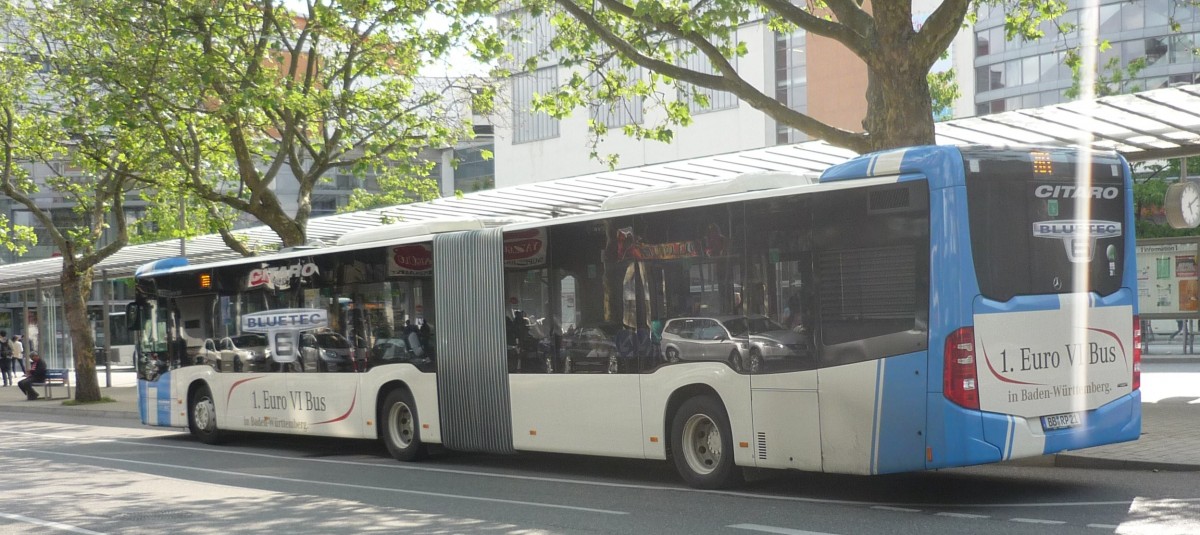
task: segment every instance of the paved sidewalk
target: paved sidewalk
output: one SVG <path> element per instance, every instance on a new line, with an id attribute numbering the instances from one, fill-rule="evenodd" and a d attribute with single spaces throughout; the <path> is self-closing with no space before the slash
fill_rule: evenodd
<path id="1" fill-rule="evenodd" d="M 137 403 L 136 373 L 129 371 L 113 371 L 111 375 L 111 387 L 106 387 L 107 382 L 104 368 L 100 368 L 97 373 L 102 397 L 112 398 L 115 402 L 107 403 L 98 403 L 74 406 L 65 406 L 62 402 L 74 399 L 76 378 L 71 371 L 71 386 L 69 398 L 66 387 L 56 386 L 52 389 L 53 399 L 43 397 L 33 401 L 27 401 L 24 395 L 16 385 L 0 387 L 0 413 L 13 412 L 52 414 L 114 418 L 125 418 L 136 420 L 140 419 Z M 45 390 L 38 388 L 38 394 L 43 395 Z"/>
<path id="2" fill-rule="evenodd" d="M 1057 454 L 1042 459 L 1057 466 L 1120 469 L 1178 471 L 1200 471 L 1200 403 L 1191 403 L 1196 397 L 1165 398 L 1156 402 L 1143 404 L 1143 426 L 1141 438 L 1136 441 L 1097 447 Z M 132 372 L 114 372 L 112 386 L 106 388 L 103 369 L 100 373 L 101 395 L 116 400 L 111 403 L 101 403 L 76 406 L 63 406 L 67 391 L 59 386 L 54 389 L 55 398 L 27 401 L 16 386 L 0 388 L 0 413 L 14 412 L 58 414 L 138 420 L 136 377 Z"/>

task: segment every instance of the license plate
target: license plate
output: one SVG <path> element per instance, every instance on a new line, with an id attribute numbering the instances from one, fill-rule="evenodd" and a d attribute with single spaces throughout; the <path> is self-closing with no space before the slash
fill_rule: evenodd
<path id="1" fill-rule="evenodd" d="M 1044 430 L 1054 430 L 1070 428 L 1079 426 L 1083 422 L 1080 413 L 1067 413 L 1045 416 L 1042 417 L 1042 421 Z"/>

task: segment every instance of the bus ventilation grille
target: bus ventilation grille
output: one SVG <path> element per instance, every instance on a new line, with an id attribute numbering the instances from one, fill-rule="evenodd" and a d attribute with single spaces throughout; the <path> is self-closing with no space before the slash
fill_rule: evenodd
<path id="1" fill-rule="evenodd" d="M 760 460 L 767 460 L 767 447 L 766 432 L 758 432 L 757 435 L 757 455 Z"/>
<path id="2" fill-rule="evenodd" d="M 907 187 L 893 188 L 871 191 L 869 195 L 868 206 L 869 211 L 873 213 L 883 212 L 902 211 L 910 208 L 910 189 Z"/>

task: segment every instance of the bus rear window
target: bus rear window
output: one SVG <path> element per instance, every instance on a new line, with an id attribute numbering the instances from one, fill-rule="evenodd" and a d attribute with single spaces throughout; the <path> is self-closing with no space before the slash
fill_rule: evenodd
<path id="1" fill-rule="evenodd" d="M 1076 162 L 1065 152 L 987 150 L 986 157 L 964 150 L 971 241 L 975 269 L 981 294 L 993 300 L 1006 301 L 1017 295 L 1057 294 L 1077 291 L 1077 281 L 1081 290 L 1108 296 L 1120 287 L 1125 262 L 1123 244 L 1134 230 L 1125 228 L 1125 194 L 1122 163 L 1114 155 L 1096 155 L 1092 168 L 1091 187 L 1078 187 L 1075 178 Z M 1076 264 L 1085 265 L 1086 280 L 1076 281 Z M 1076 233 L 1081 227 L 1090 230 L 1091 239 L 1080 239 Z M 1090 214 L 1084 213 L 1083 206 L 1090 207 Z"/>

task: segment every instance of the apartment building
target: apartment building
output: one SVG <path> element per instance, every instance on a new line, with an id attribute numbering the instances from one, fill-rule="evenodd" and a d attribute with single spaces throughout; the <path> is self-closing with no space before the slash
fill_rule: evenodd
<path id="1" fill-rule="evenodd" d="M 690 101 L 694 124 L 675 129 L 675 138 L 671 144 L 627 138 L 616 128 L 629 121 L 652 123 L 661 118 L 661 112 L 634 102 L 617 107 L 633 113 L 614 114 L 602 107 L 579 110 L 561 121 L 529 109 L 531 95 L 546 93 L 569 78 L 570 72 L 550 59 L 540 62 L 537 72 L 515 76 L 508 85 L 511 113 L 497 119 L 496 144 L 497 186 L 507 186 L 605 171 L 606 165 L 589 156 L 588 119 L 602 120 L 611 128 L 607 138 L 596 147 L 599 154 L 619 154 L 618 169 L 798 142 L 807 139 L 803 134 L 783 126 L 728 94 L 710 93 L 711 106 L 703 108 Z M 1004 9 L 982 6 L 977 25 L 961 32 L 934 70 L 954 68 L 962 97 L 953 104 L 951 115 L 958 118 L 1066 102 L 1065 91 L 1073 85 L 1071 71 L 1063 62 L 1066 49 L 1079 45 L 1079 32 L 1059 33 L 1059 24 L 1078 25 L 1082 2 L 1069 0 L 1067 13 L 1056 24 L 1044 23 L 1045 38 L 1030 42 L 1004 40 Z M 835 41 L 799 32 L 787 36 L 771 31 L 763 19 L 745 21 L 738 29 L 738 38 L 746 43 L 750 53 L 737 59 L 737 67 L 746 79 L 795 109 L 841 128 L 860 130 L 865 108 L 866 73 L 864 64 Z M 1195 50 L 1200 44 L 1200 20 L 1189 0 L 1102 0 L 1098 11 L 1100 39 L 1113 43 L 1098 59 L 1102 67 L 1115 56 L 1121 68 L 1142 57 L 1147 65 L 1130 82 L 1112 85 L 1113 94 L 1199 81 L 1200 65 Z M 548 23 L 516 11 L 505 14 L 530 29 L 528 39 L 511 47 L 518 64 L 536 54 L 553 35 Z M 930 0 L 914 1 L 913 26 L 919 26 L 941 3 Z"/>
<path id="2" fill-rule="evenodd" d="M 1097 10 L 1099 42 L 1108 41 L 1111 46 L 1099 52 L 1097 60 L 1100 78 L 1111 81 L 1117 73 L 1125 80 L 1120 83 L 1109 83 L 1103 91 L 1108 94 L 1124 93 L 1200 82 L 1200 56 L 1195 52 L 1200 44 L 1200 16 L 1194 3 L 1187 0 L 1102 0 Z M 1054 24 L 1043 24 L 1044 38 L 1029 42 L 1005 40 L 1003 9 L 982 7 L 976 26 L 971 30 L 974 36 L 974 77 L 967 76 L 969 71 L 960 71 L 960 84 L 966 94 L 973 94 L 974 114 L 978 115 L 1051 105 L 1070 101 L 1065 93 L 1074 82 L 1071 70 L 1065 63 L 1065 51 L 1080 44 L 1080 32 L 1060 33 L 1059 27 L 1065 25 L 1077 26 L 1083 19 L 1082 1 L 1069 0 L 1069 11 Z M 1139 63 L 1145 66 L 1130 76 L 1130 66 Z"/>

